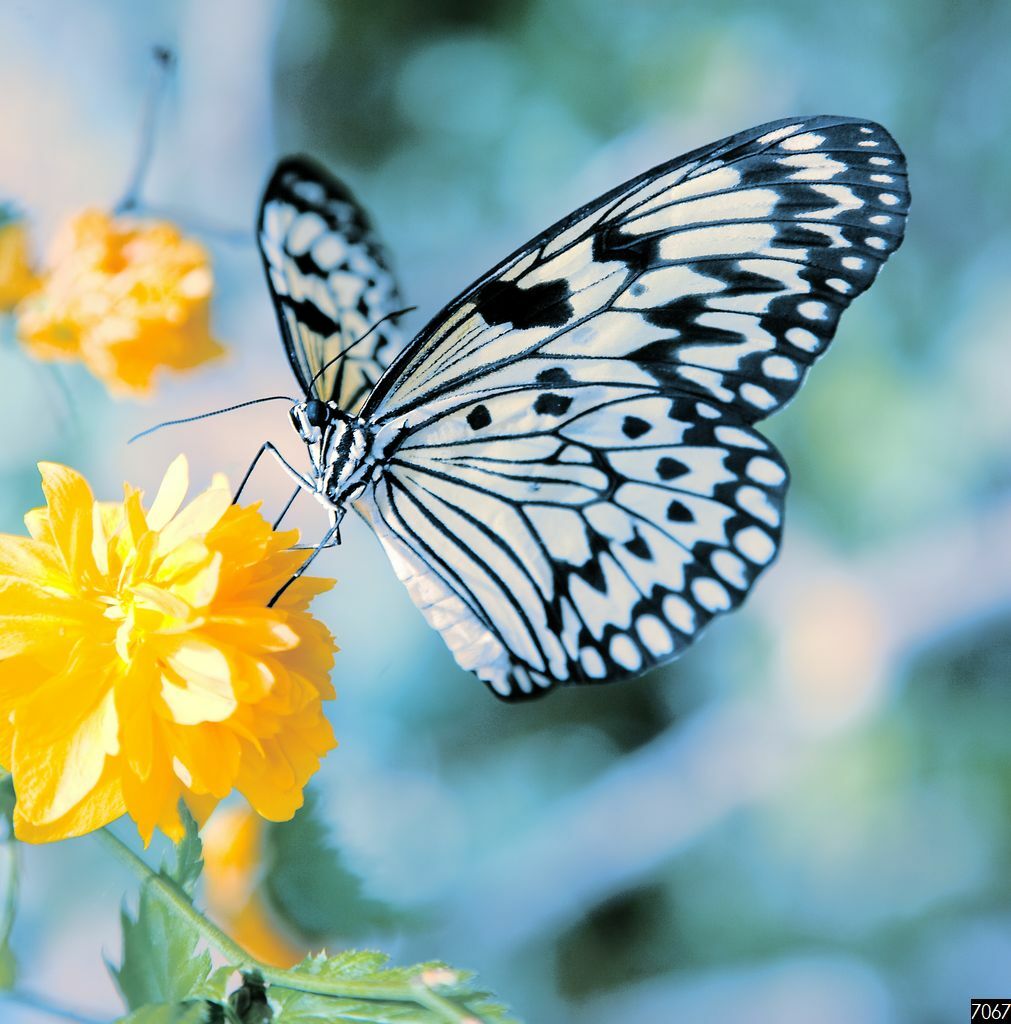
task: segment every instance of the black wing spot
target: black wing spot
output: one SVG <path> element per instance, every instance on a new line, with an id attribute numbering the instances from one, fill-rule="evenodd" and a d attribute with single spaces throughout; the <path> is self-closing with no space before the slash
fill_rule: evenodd
<path id="1" fill-rule="evenodd" d="M 638 558 L 648 561 L 653 561 L 653 556 L 650 548 L 644 537 L 636 530 L 633 539 L 625 544 L 626 549 L 632 554 Z"/>
<path id="2" fill-rule="evenodd" d="M 693 522 L 694 518 L 690 510 L 681 502 L 677 500 L 673 500 L 669 505 L 666 513 L 668 521 L 675 522 Z"/>
<path id="3" fill-rule="evenodd" d="M 572 378 L 566 369 L 562 367 L 553 367 L 539 372 L 535 378 L 538 383 L 553 385 L 572 383 Z"/>
<path id="4" fill-rule="evenodd" d="M 558 416 L 564 414 L 572 404 L 573 398 L 551 393 L 544 393 L 537 398 L 534 404 L 535 413 L 553 415 Z"/>
<path id="5" fill-rule="evenodd" d="M 633 416 L 626 416 L 623 421 L 622 430 L 626 437 L 633 439 L 639 438 L 651 430 L 651 424 L 639 417 Z"/>
<path id="6" fill-rule="evenodd" d="M 656 469 L 658 476 L 661 480 L 667 481 L 675 479 L 689 472 L 689 468 L 683 463 L 678 460 L 667 456 L 660 458 L 657 464 Z"/>
<path id="7" fill-rule="evenodd" d="M 483 404 L 479 404 L 472 409 L 468 414 L 466 418 L 468 423 L 473 430 L 478 430 L 488 426 L 491 422 L 491 417 L 489 411 Z"/>
<path id="8" fill-rule="evenodd" d="M 562 326 L 570 320 L 573 312 L 568 284 L 563 280 L 546 282 L 523 288 L 510 281 L 494 280 L 486 284 L 474 298 L 477 313 L 490 325 L 510 324 L 519 329 Z"/>

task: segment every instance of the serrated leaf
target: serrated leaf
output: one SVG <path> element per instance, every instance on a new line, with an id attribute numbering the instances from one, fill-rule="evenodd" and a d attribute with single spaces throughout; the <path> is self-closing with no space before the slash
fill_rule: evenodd
<path id="1" fill-rule="evenodd" d="M 229 989 L 229 983 L 236 973 L 236 968 L 231 965 L 224 965 L 213 970 L 210 975 L 193 990 L 192 997 L 216 1001 L 224 1001 Z"/>
<path id="2" fill-rule="evenodd" d="M 119 1020 L 116 1024 L 207 1024 L 208 1010 L 206 1004 L 197 1002 L 186 1004 L 150 1004 L 139 1008 Z"/>
<path id="3" fill-rule="evenodd" d="M 281 919 L 297 933 L 314 942 L 322 942 L 340 934 L 382 931 L 391 924 L 391 912 L 384 904 L 363 894 L 360 880 L 345 864 L 340 854 L 330 843 L 325 823 L 321 819 L 314 792 L 306 791 L 305 803 L 290 821 L 270 825 L 266 830 L 264 887 L 273 908 Z"/>
<path id="4" fill-rule="evenodd" d="M 369 950 L 346 950 L 329 957 L 324 952 L 308 955 L 305 959 L 295 966 L 295 970 L 309 975 L 337 980 L 359 979 L 369 976 L 374 976 L 387 971 L 388 955 L 379 951 Z"/>
<path id="5" fill-rule="evenodd" d="M 161 874 L 175 882 L 186 894 L 192 898 L 203 870 L 202 843 L 199 834 L 199 827 L 185 804 L 180 804 L 180 814 L 185 830 L 184 835 L 175 848 L 175 862 L 172 868 L 162 867 Z"/>
<path id="6" fill-rule="evenodd" d="M 207 951 L 196 952 L 200 937 L 196 928 L 176 915 L 146 885 L 142 887 L 136 921 L 124 911 L 121 916 L 123 932 L 123 957 L 121 966 L 111 972 L 129 1008 L 136 1009 L 149 1004 L 176 1004 L 185 1000 L 207 981 L 211 971 L 211 959 Z"/>
<path id="7" fill-rule="evenodd" d="M 391 988 L 399 988 L 406 994 L 421 980 L 441 996 L 485 1024 L 515 1024 L 505 1008 L 486 993 L 474 989 L 471 984 L 473 976 L 470 972 L 457 971 L 440 962 L 418 964 L 408 967 L 385 968 L 387 957 L 383 954 L 367 951 L 347 951 L 332 957 L 321 954 L 309 957 L 293 969 L 308 980 L 344 981 L 374 985 L 378 995 L 386 996 Z M 274 1024 L 323 1024 L 327 1022 L 354 1024 L 444 1024 L 446 1017 L 440 1012 L 409 1000 L 397 1001 L 387 998 L 339 998 L 272 986 L 267 991 L 274 1014 Z"/>

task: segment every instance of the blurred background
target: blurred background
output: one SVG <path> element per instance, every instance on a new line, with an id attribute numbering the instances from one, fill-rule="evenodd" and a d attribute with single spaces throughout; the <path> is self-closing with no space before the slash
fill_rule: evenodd
<path id="1" fill-rule="evenodd" d="M 187 452 L 200 488 L 220 469 L 236 480 L 266 437 L 299 460 L 283 405 L 265 405 L 125 444 L 144 425 L 292 388 L 250 231 L 260 188 L 280 153 L 310 151 L 347 179 L 372 212 L 394 256 L 415 329 L 488 266 L 570 209 L 657 162 L 754 124 L 800 112 L 860 115 L 884 122 L 908 155 L 914 197 L 906 243 L 843 319 L 834 347 L 792 406 L 767 426 L 794 473 L 783 555 L 742 612 L 716 624 L 680 662 L 628 685 L 556 694 L 527 706 L 505 707 L 460 669 L 414 608 L 364 524 L 349 523 L 342 548 L 319 561 L 340 583 L 315 606 L 340 643 L 332 718 L 340 743 L 313 784 L 314 810 L 261 837 L 263 921 L 297 947 L 378 946 L 402 962 L 437 957 L 472 968 L 530 1024 L 715 1021 L 932 1024 L 967 1019 L 969 996 L 1011 996 L 1011 349 L 1007 303 L 1011 261 L 1011 159 L 1004 97 L 1011 95 L 1011 4 L 939 0 L 783 3 L 548 0 L 394 2 L 243 0 L 138 5 L 127 0 L 7 0 L 0 13 L 0 192 L 26 209 L 39 250 L 70 212 L 116 202 L 133 163 L 154 44 L 177 51 L 144 198 L 211 246 L 218 283 L 214 322 L 231 358 L 164 383 L 150 402 L 113 401 L 79 365 L 61 369 L 69 404 L 47 368 L 29 359 L 6 330 L 0 352 L 0 530 L 20 532 L 23 511 L 41 501 L 35 461 L 58 460 L 84 471 L 101 497 L 118 497 L 124 478 L 153 490 L 173 455 Z M 23 897 L 15 934 L 24 985 L 104 1021 L 121 1011 L 101 956 L 118 957 L 118 898 L 132 885 L 88 838 L 23 852 Z M 264 464 L 249 492 L 280 508 L 287 479 Z M 0 1002 L 3 1021 L 40 1024 L 45 1014 Z M 305 501 L 295 519 L 315 538 L 324 519 Z"/>

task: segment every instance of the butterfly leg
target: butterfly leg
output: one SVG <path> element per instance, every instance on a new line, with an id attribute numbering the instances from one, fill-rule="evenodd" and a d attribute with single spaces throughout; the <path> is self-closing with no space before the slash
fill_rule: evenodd
<path id="1" fill-rule="evenodd" d="M 299 488 L 314 492 L 314 488 L 312 482 L 306 478 L 291 466 L 272 443 L 268 441 L 261 446 L 244 475 L 232 499 L 233 505 L 237 502 L 260 458 L 268 451 L 273 455 L 287 474 L 298 484 Z"/>
<path id="2" fill-rule="evenodd" d="M 315 552 L 327 548 L 332 548 L 340 545 L 341 539 L 339 527 L 343 514 L 338 515 L 337 511 L 332 508 L 328 510 L 331 528 L 325 537 L 320 541 L 318 545 L 294 545 L 292 550 L 311 550 Z"/>
<path id="3" fill-rule="evenodd" d="M 331 540 L 338 532 L 341 518 L 343 514 L 339 516 L 335 514 L 333 523 L 327 532 L 308 557 L 285 584 L 275 593 L 268 603 L 267 607 L 273 607 L 276 602 L 291 585 L 296 580 L 304 573 L 320 551 L 329 546 Z"/>
<path id="4" fill-rule="evenodd" d="M 276 531 L 287 513 L 290 509 L 297 497 L 304 489 L 301 484 L 294 490 L 280 513 L 272 524 L 272 528 Z"/>

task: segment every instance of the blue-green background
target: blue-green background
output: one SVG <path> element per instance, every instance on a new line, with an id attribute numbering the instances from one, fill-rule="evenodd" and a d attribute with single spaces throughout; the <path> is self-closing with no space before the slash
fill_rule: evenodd
<path id="1" fill-rule="evenodd" d="M 857 114 L 883 121 L 908 154 L 913 200 L 906 243 L 844 319 L 835 344 L 800 396 L 769 428 L 794 471 L 783 555 L 742 612 L 715 626 L 683 660 L 630 685 L 558 694 L 527 707 L 504 707 L 459 669 L 403 593 L 378 545 L 358 522 L 323 566 L 341 581 L 317 606 L 340 642 L 332 719 L 341 742 L 315 781 L 319 811 L 347 874 L 320 880 L 308 870 L 275 879 L 274 894 L 319 946 L 378 945 L 404 961 L 438 956 L 475 969 L 532 1024 L 720 1021 L 938 1024 L 967 1019 L 970 995 L 1011 995 L 1011 345 L 1009 332 L 1011 4 L 938 0 L 779 3 L 562 0 L 428 3 L 218 0 L 154 4 L 36 0 L 0 8 L 0 191 L 27 208 L 39 246 L 75 208 L 115 202 L 133 160 L 152 44 L 172 45 L 180 61 L 167 97 L 145 198 L 205 236 L 217 261 L 216 329 L 233 351 L 229 362 L 165 383 L 152 403 L 111 402 L 79 366 L 61 373 L 73 399 L 8 339 L 0 352 L 0 530 L 20 531 L 20 514 L 40 500 L 34 462 L 54 458 L 81 469 L 108 498 L 128 479 L 152 490 L 172 455 L 187 451 L 200 486 L 218 469 L 236 478 L 268 435 L 298 458 L 282 406 L 263 406 L 124 446 L 131 433 L 152 422 L 292 388 L 253 246 L 226 236 L 248 226 L 273 159 L 291 150 L 311 151 L 348 179 L 371 210 L 394 254 L 415 327 L 489 265 L 568 210 L 660 160 L 756 123 L 798 113 Z M 128 883 L 87 839 L 24 852 L 24 899 L 15 937 L 26 985 L 107 1021 L 119 1011 L 100 954 L 117 955 L 117 902 Z M 287 488 L 268 467 L 252 486 L 274 508 Z M 300 866 L 305 828 L 281 835 L 286 862 Z M 1 1019 L 36 1024 L 40 1014 L 0 1003 Z M 300 523 L 315 535 L 323 518 L 305 503 Z"/>

